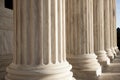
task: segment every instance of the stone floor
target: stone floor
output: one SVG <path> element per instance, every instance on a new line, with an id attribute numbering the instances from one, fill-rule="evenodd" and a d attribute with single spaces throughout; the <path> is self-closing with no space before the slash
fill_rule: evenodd
<path id="1" fill-rule="evenodd" d="M 102 74 L 98 79 L 99 80 L 120 80 L 120 53 L 107 68 L 106 67 Z"/>
<path id="2" fill-rule="evenodd" d="M 102 75 L 96 79 L 88 79 L 91 80 L 120 80 L 120 53 L 112 62 L 109 66 L 104 69 Z M 0 75 L 0 80 L 4 80 L 2 77 L 4 76 Z"/>

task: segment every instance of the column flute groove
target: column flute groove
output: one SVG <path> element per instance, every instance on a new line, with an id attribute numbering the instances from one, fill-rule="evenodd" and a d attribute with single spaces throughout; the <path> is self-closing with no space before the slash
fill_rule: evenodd
<path id="1" fill-rule="evenodd" d="M 49 19 L 49 34 L 48 32 L 49 38 L 49 58 L 48 56 L 49 60 L 49 64 L 51 64 L 52 63 L 51 58 L 52 58 L 51 53 L 51 0 L 49 0 L 49 5 L 48 3 L 49 12 L 48 10 L 49 15 L 48 13 Z"/>
<path id="2" fill-rule="evenodd" d="M 114 33 L 114 39 L 113 37 L 114 41 L 114 47 L 116 54 L 116 55 L 120 53 L 120 52 L 117 45 L 117 31 L 116 27 L 117 29 L 116 22 L 116 0 L 113 0 L 113 21 Z"/>
<path id="3" fill-rule="evenodd" d="M 114 56 L 110 47 L 110 19 L 109 15 L 110 17 L 109 8 L 109 0 L 104 0 L 104 16 L 105 14 L 104 21 L 104 38 L 105 42 L 104 46 L 105 44 L 105 49 L 109 58 L 112 60 L 114 59 Z"/>
<path id="4" fill-rule="evenodd" d="M 93 33 L 93 0 L 66 0 L 66 18 L 66 31 L 67 41 L 66 39 L 67 45 L 66 49 L 67 51 L 67 57 L 68 61 L 72 64 L 73 68 L 72 70 L 74 74 L 74 77 L 78 80 L 84 79 L 87 80 L 91 78 L 91 80 L 97 76 L 101 75 L 101 67 L 96 58 L 98 58 L 97 57 L 94 52 Z"/>
<path id="5" fill-rule="evenodd" d="M 39 27 L 38 26 L 40 32 L 38 33 L 39 34 L 39 38 L 38 39 L 39 39 L 39 44 L 38 47 L 40 47 L 40 50 L 39 50 L 39 56 L 40 56 L 40 65 L 43 65 L 45 63 L 43 62 L 43 39 L 40 38 L 43 38 L 43 0 L 39 0 L 38 6 L 39 5 L 38 12 L 39 12 L 39 15 L 38 16 L 39 16 L 39 22 L 40 22 L 39 25 L 38 25 Z M 40 5 L 39 5 L 40 4 Z"/>
<path id="6" fill-rule="evenodd" d="M 110 59 L 109 59 L 105 50 L 104 41 L 104 0 L 93 0 L 94 2 L 94 8 L 93 13 L 94 11 L 94 16 L 97 16 L 93 18 L 95 19 L 93 19 L 94 21 L 93 20 L 94 26 L 94 38 L 95 36 L 94 40 L 95 44 L 94 42 L 95 46 L 94 47 L 96 55 L 97 55 L 98 62 L 103 66 L 109 65 L 110 63 Z"/>
<path id="7" fill-rule="evenodd" d="M 14 33 L 16 42 L 15 44 L 16 48 L 16 51 L 13 56 L 14 56 L 13 62 L 7 67 L 7 71 L 6 80 L 75 80 L 73 77 L 73 73 L 70 71 L 72 67 L 67 61 L 66 58 L 66 39 L 65 32 L 66 34 L 65 23 L 65 0 L 23 0 L 25 1 L 18 0 L 14 0 L 14 26 L 16 29 Z"/>
<path id="8" fill-rule="evenodd" d="M 113 26 L 114 28 L 114 24 L 113 11 L 113 0 L 110 0 L 109 2 L 110 14 L 110 40 L 111 44 L 110 45 L 113 55 L 116 56 L 116 53 L 114 47 L 114 30 Z"/>

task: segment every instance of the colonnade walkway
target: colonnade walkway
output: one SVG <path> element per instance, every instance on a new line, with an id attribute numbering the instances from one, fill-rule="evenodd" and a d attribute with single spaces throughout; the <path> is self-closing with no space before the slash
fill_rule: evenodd
<path id="1" fill-rule="evenodd" d="M 100 80 L 120 80 L 120 53 L 111 63 L 109 66 L 104 69 L 102 75 L 97 79 Z"/>

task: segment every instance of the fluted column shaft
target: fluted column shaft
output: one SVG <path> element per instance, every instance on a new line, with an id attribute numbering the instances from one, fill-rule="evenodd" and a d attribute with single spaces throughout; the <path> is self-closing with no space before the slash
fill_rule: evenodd
<path id="1" fill-rule="evenodd" d="M 101 65 L 108 65 L 110 62 L 109 58 L 107 56 L 104 45 L 104 0 L 93 0 L 94 2 L 93 6 L 94 4 L 94 11 L 93 9 L 94 14 L 93 12 L 94 16 L 94 22 L 93 20 L 94 26 L 94 40 L 95 44 L 94 42 L 95 47 L 94 45 L 95 52 L 98 57 L 98 61 L 99 61 Z"/>
<path id="2" fill-rule="evenodd" d="M 105 42 L 104 46 L 105 44 L 105 49 L 107 53 L 108 56 L 111 60 L 114 59 L 114 56 L 110 47 L 110 19 L 109 15 L 110 17 L 109 8 L 109 0 L 104 0 L 104 40 L 105 40 L 104 44 Z"/>
<path id="3" fill-rule="evenodd" d="M 114 5 L 113 4 L 113 0 L 110 0 L 109 3 L 110 15 L 110 41 L 111 39 L 110 43 L 111 41 L 110 47 L 111 45 L 111 49 L 114 55 L 115 57 L 116 55 L 116 53 L 114 47 L 114 19 L 113 15 L 115 15 L 115 12 L 113 10 Z"/>
<path id="4" fill-rule="evenodd" d="M 82 78 L 87 78 L 86 80 L 88 80 L 88 75 L 89 76 L 92 77 L 94 76 L 92 75 L 97 76 L 101 74 L 101 68 L 99 63 L 97 62 L 96 57 L 97 57 L 94 52 L 93 33 L 93 0 L 67 0 L 66 11 L 66 21 L 67 37 L 67 57 L 68 61 L 72 64 L 73 68 L 74 75 L 77 80 L 80 80 Z"/>
<path id="5" fill-rule="evenodd" d="M 114 41 L 114 48 L 116 53 L 117 53 L 118 55 L 119 51 L 117 44 L 117 35 L 116 22 L 116 0 L 113 0 L 113 21 L 114 33 L 114 39 L 113 37 Z"/>
<path id="6" fill-rule="evenodd" d="M 70 72 L 71 67 L 67 61 L 66 60 L 66 41 L 65 36 L 66 38 L 65 31 L 66 33 L 65 24 L 65 0 L 14 0 L 14 25 L 16 30 L 15 31 L 15 41 L 16 39 L 15 46 L 16 47 L 15 49 L 13 61 L 12 63 L 7 69 L 8 74 L 6 76 L 6 80 L 62 80 L 73 80 L 72 76 L 72 72 Z"/>

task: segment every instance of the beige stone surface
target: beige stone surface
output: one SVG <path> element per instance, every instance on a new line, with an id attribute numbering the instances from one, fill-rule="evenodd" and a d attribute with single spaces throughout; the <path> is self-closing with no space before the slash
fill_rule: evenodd
<path id="1" fill-rule="evenodd" d="M 115 34 L 114 29 L 115 31 L 114 18 L 113 14 L 114 8 L 113 1 L 115 0 L 109 0 L 109 4 L 110 8 L 109 6 L 110 11 L 109 9 L 110 13 L 110 40 L 111 44 L 110 44 L 112 52 L 114 55 L 115 56 L 116 56 L 115 47 L 114 48 L 114 43 L 115 35 L 114 37 Z"/>
<path id="2" fill-rule="evenodd" d="M 0 5 L 0 31 L 1 29 L 4 30 L 13 30 L 13 11 L 10 9 L 6 9 L 8 8 L 2 7 Z M 4 4 L 3 2 L 2 4 Z M 0 0 L 0 1 L 1 1 L 2 0 Z"/>
<path id="3" fill-rule="evenodd" d="M 3 8 L 4 6 L 4 0 L 0 0 L 0 7 Z"/>
<path id="4" fill-rule="evenodd" d="M 98 79 L 99 80 L 120 80 L 120 54 L 114 59 L 116 60 L 112 60 L 114 61 L 104 70 L 102 74 Z"/>
<path id="5" fill-rule="evenodd" d="M 13 24 L 13 11 L 4 7 L 0 6 L 0 55 L 10 54 L 13 53 L 13 41 L 14 43 L 13 38 L 13 29 L 14 31 Z M 0 4 L 4 4 L 4 0 L 0 0 L 1 3 Z"/>
<path id="6" fill-rule="evenodd" d="M 66 58 L 66 37 L 65 32 L 66 34 L 65 21 L 65 0 L 14 0 L 14 17 L 15 39 L 15 51 L 16 51 L 13 56 L 13 62 L 8 66 L 7 71 L 8 73 L 5 78 L 7 79 L 5 80 L 74 80 L 73 77 L 73 73 L 70 71 L 72 67 L 67 61 Z"/>
<path id="7" fill-rule="evenodd" d="M 109 38 L 107 31 L 108 27 L 104 29 L 104 26 L 109 24 L 107 22 L 110 18 L 110 34 L 111 32 L 110 41 L 110 47 L 115 56 L 116 55 L 115 50 L 119 51 L 116 45 L 116 40 L 115 25 L 116 21 L 115 8 L 115 0 L 109 0 L 109 6 L 103 2 L 108 0 L 66 0 L 66 10 L 67 18 L 66 16 L 67 22 L 67 26 L 65 29 L 65 0 L 13 0 L 16 2 L 14 14 L 15 14 L 14 22 L 16 26 L 13 26 L 13 11 L 8 9 L 4 7 L 4 0 L 0 0 L 0 80 L 4 80 L 6 67 L 7 65 L 8 67 L 7 69 L 8 75 L 6 75 L 6 80 L 63 80 L 76 80 L 72 77 L 73 73 L 70 71 L 72 67 L 66 60 L 66 49 L 67 53 L 68 61 L 73 64 L 73 68 L 74 76 L 79 80 L 120 80 L 120 55 L 118 55 L 114 61 L 108 67 L 104 69 L 102 75 L 98 77 L 101 73 L 101 68 L 99 64 L 96 59 L 97 56 L 94 53 L 94 42 L 95 44 L 95 51 L 98 50 L 99 57 L 103 60 L 105 65 L 110 62 L 109 61 L 106 54 L 105 49 L 111 52 L 109 48 L 109 44 L 107 39 Z M 16 30 L 16 40 L 13 39 L 13 31 Z M 105 17 L 103 17 L 104 10 L 105 8 L 108 12 Z M 104 36 L 106 39 L 105 46 L 104 44 Z M 95 35 L 93 36 L 93 28 L 95 31 Z M 12 56 L 12 52 L 16 51 L 16 53 Z M 13 47 L 13 43 L 16 43 L 17 45 Z M 13 56 L 14 57 L 12 64 L 10 64 L 12 60 Z M 93 6 L 95 10 L 93 15 Z M 64 34 L 67 30 L 67 36 Z M 110 8 L 110 12 L 108 9 L 108 6 Z M 66 41 L 67 43 L 67 50 L 66 47 Z M 96 32 L 100 33 L 96 35 Z M 106 36 L 104 32 L 107 32 Z M 93 27 L 93 23 L 94 21 L 94 28 Z M 66 37 L 68 39 L 65 41 Z M 97 3 L 98 4 L 92 4 Z M 16 50 L 15 49 L 16 46 Z"/>
<path id="8" fill-rule="evenodd" d="M 105 40 L 104 37 L 104 0 L 92 0 L 94 1 L 93 6 L 93 12 L 94 18 L 93 16 L 94 29 L 93 27 L 94 31 L 94 49 L 97 56 L 97 58 L 99 62 L 102 66 L 105 66 L 110 64 L 110 60 L 107 55 L 107 52 L 105 51 L 104 40 Z"/>
<path id="9" fill-rule="evenodd" d="M 0 80 L 5 80 L 6 71 L 6 67 L 12 62 L 12 55 L 10 54 L 8 55 L 4 55 L 0 56 Z"/>
<path id="10" fill-rule="evenodd" d="M 66 0 L 66 32 L 67 30 L 66 39 L 67 45 L 66 49 L 67 53 L 67 57 L 68 61 L 72 64 L 73 68 L 72 70 L 74 74 L 74 76 L 77 80 L 82 79 L 88 78 L 87 77 L 88 75 L 95 78 L 95 77 L 100 75 L 101 73 L 101 67 L 96 58 L 98 58 L 97 57 L 94 52 L 93 34 L 93 0 Z"/>
<path id="11" fill-rule="evenodd" d="M 13 11 L 8 9 L 4 7 L 4 0 L 0 0 L 0 80 L 3 80 L 5 76 L 6 72 L 6 68 L 12 61 L 13 46 L 13 41 L 14 43 L 13 38 Z"/>
<path id="12" fill-rule="evenodd" d="M 113 44 L 116 54 L 119 54 L 120 52 L 117 45 L 117 35 L 116 22 L 116 0 L 112 0 L 113 6 L 113 31 L 114 29 L 113 34 L 114 34 L 113 37 L 114 41 Z"/>
<path id="13" fill-rule="evenodd" d="M 0 30 L 0 56 L 4 55 L 8 55 L 13 53 L 13 31 L 7 30 Z"/>
<path id="14" fill-rule="evenodd" d="M 107 53 L 107 55 L 110 59 L 111 60 L 115 59 L 114 58 L 114 56 L 111 49 L 110 44 L 110 16 L 109 18 L 110 14 L 109 11 L 110 13 L 109 8 L 109 0 L 104 0 L 104 46 Z"/>

